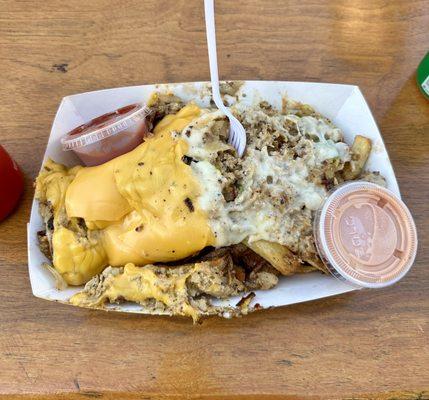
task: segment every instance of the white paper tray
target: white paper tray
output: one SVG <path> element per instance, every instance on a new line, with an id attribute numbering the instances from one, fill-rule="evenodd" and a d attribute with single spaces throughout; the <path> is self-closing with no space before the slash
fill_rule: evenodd
<path id="1" fill-rule="evenodd" d="M 380 133 L 370 110 L 358 86 L 318 83 L 259 81 L 246 81 L 239 92 L 247 94 L 241 101 L 251 103 L 256 99 L 265 100 L 280 108 L 282 99 L 286 94 L 289 98 L 312 105 L 318 111 L 332 120 L 334 124 L 343 130 L 346 142 L 351 144 L 355 135 L 361 134 L 373 139 L 373 150 L 367 164 L 367 169 L 379 171 L 386 179 L 388 188 L 400 196 L 397 181 Z M 79 94 L 66 97 L 61 102 L 53 124 L 44 158 L 50 157 L 56 161 L 70 166 L 79 163 L 71 152 L 62 152 L 60 144 L 60 137 L 77 126 L 95 117 L 125 105 L 137 102 L 146 101 L 154 90 L 163 90 L 170 91 L 187 100 L 193 100 L 202 105 L 207 105 L 210 99 L 207 88 L 207 83 L 200 82 L 192 83 L 148 85 L 110 89 Z M 281 278 L 278 286 L 268 291 L 257 291 L 253 303 L 259 303 L 263 308 L 281 306 L 336 295 L 356 289 L 331 277 L 316 273 Z M 59 292 L 55 287 L 54 279 L 41 265 L 46 259 L 39 249 L 37 241 L 37 231 L 44 229 L 41 217 L 38 213 L 38 204 L 34 199 L 28 226 L 28 255 L 29 271 L 33 295 L 48 300 L 65 302 L 81 288 L 70 288 Z M 114 307 L 115 311 L 145 313 L 144 308 L 134 304 L 125 304 Z M 235 305 L 239 298 L 233 298 L 221 304 Z"/>

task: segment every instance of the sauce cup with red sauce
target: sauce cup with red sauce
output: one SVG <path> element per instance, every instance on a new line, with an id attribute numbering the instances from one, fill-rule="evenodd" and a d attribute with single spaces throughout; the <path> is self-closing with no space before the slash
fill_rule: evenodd
<path id="1" fill-rule="evenodd" d="M 143 142 L 144 138 L 148 133 L 146 118 L 149 113 L 149 108 L 141 104 L 133 104 L 118 109 L 93 119 L 87 123 L 79 126 L 66 134 L 61 140 L 62 146 L 64 151 L 73 151 L 86 166 L 93 166 L 101 164 L 128 152 L 132 150 Z"/>

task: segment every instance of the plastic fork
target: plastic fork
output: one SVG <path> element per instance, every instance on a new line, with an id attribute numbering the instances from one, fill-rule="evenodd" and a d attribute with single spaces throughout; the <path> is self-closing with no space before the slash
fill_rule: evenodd
<path id="1" fill-rule="evenodd" d="M 246 146 L 246 133 L 244 127 L 240 122 L 224 104 L 220 95 L 218 69 L 216 43 L 215 23 L 214 6 L 214 0 L 204 0 L 205 13 L 206 31 L 208 50 L 213 100 L 220 111 L 222 111 L 228 118 L 230 123 L 229 142 L 236 150 L 240 158 L 243 154 Z"/>

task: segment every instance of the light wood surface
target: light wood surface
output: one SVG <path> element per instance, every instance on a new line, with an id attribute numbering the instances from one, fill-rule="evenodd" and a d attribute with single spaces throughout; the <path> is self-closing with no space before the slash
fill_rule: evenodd
<path id="1" fill-rule="evenodd" d="M 317 81 L 355 84 L 361 87 L 383 134 L 405 200 L 414 215 L 421 241 L 414 269 L 399 283 L 389 289 L 357 292 L 323 300 L 260 312 L 240 319 L 224 320 L 213 318 L 196 327 L 187 319 L 118 314 L 79 309 L 32 297 L 27 268 L 26 229 L 33 192 L 31 184 L 39 168 L 55 112 L 63 96 L 97 89 L 150 83 L 205 80 L 209 78 L 202 4 L 200 0 L 165 1 L 0 0 L 0 142 L 13 156 L 26 174 L 26 192 L 16 213 L 0 225 L 0 394 L 21 396 L 33 394 L 43 398 L 64 398 L 149 399 L 189 397 L 249 399 L 272 398 L 344 398 L 429 399 L 429 337 L 428 333 L 429 255 L 429 102 L 422 97 L 415 83 L 415 69 L 429 47 L 429 1 L 338 0 L 334 1 L 217 0 L 217 22 L 220 71 L 222 79 L 251 79 Z"/>

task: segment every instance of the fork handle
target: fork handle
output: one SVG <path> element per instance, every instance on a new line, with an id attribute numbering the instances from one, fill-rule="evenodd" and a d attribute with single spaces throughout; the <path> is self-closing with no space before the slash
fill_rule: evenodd
<path id="1" fill-rule="evenodd" d="M 205 17 L 206 27 L 206 31 L 208 50 L 210 72 L 212 88 L 212 93 L 213 99 L 218 108 L 225 112 L 225 107 L 221 98 L 219 86 L 218 64 L 217 61 L 216 38 L 215 27 L 214 0 L 204 0 Z"/>

